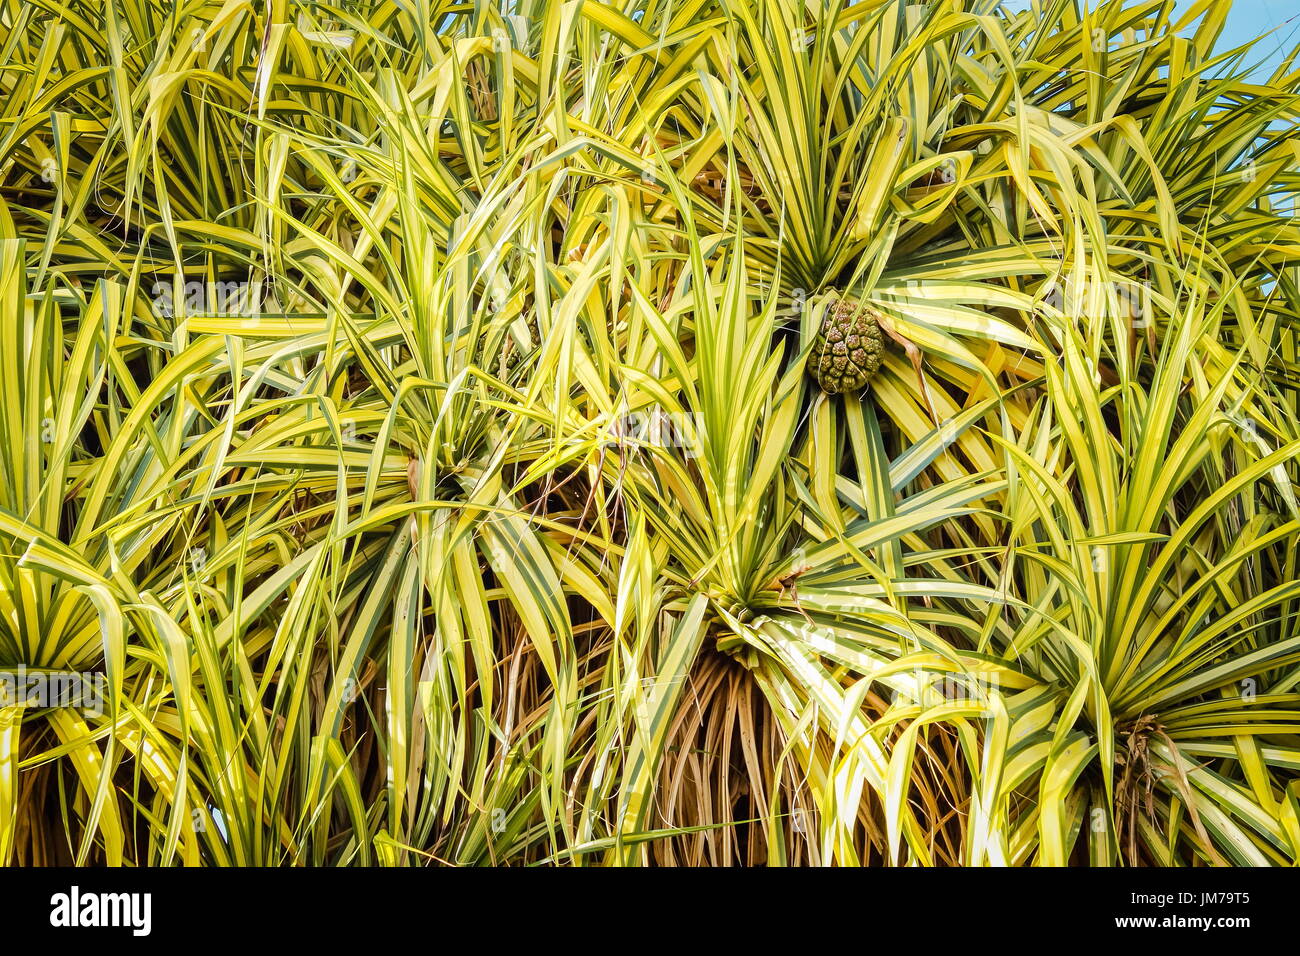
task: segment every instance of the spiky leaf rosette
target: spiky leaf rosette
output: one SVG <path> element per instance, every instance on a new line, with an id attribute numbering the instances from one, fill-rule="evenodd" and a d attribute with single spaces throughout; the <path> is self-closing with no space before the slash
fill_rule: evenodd
<path id="1" fill-rule="evenodd" d="M 878 311 L 846 299 L 839 299 L 828 309 L 817 333 L 808 367 L 821 388 L 829 394 L 855 392 L 864 387 L 879 367 L 883 345 Z"/>

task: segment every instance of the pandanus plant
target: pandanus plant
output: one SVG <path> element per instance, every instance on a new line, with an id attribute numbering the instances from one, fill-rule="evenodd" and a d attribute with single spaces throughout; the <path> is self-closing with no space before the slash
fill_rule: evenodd
<path id="1" fill-rule="evenodd" d="M 1218 50 L 1226 2 L 1036 0 L 1015 11 L 996 1 L 616 0 L 313 5 L 0 0 L 0 613 L 0 665 L 73 669 L 106 677 L 105 712 L 0 706 L 0 862 L 165 864 L 1294 864 L 1300 857 L 1296 554 L 1300 553 L 1294 204 L 1300 79 L 1293 53 L 1271 76 L 1245 76 L 1254 48 Z M 176 295 L 192 282 L 270 283 L 276 304 L 249 316 Z"/>

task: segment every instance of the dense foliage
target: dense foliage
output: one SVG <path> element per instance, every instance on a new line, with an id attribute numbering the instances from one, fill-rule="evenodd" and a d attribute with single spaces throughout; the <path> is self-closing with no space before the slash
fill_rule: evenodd
<path id="1" fill-rule="evenodd" d="M 1218 45 L 1228 0 L 1202 0 L 1176 21 L 1173 0 L 1036 0 L 1015 10 L 992 0 L 673 0 L 291 3 L 286 0 L 0 0 L 0 671 L 81 676 L 102 691 L 100 706 L 63 707 L 12 691 L 0 709 L 0 862 L 24 864 L 985 864 L 1262 865 L 1300 862 L 1300 367 L 1297 363 L 1300 72 L 1291 55 L 1270 77 L 1247 73 L 1261 54 Z M 835 366 L 826 319 L 879 348 L 862 367 Z"/>

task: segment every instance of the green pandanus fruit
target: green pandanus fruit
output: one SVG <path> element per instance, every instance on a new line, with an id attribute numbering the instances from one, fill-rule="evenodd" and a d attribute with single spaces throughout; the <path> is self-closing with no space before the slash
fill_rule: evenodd
<path id="1" fill-rule="evenodd" d="M 880 313 L 870 307 L 845 299 L 839 299 L 829 308 L 816 335 L 807 367 L 824 392 L 832 394 L 857 392 L 866 385 L 879 368 L 883 350 L 883 336 Z"/>

